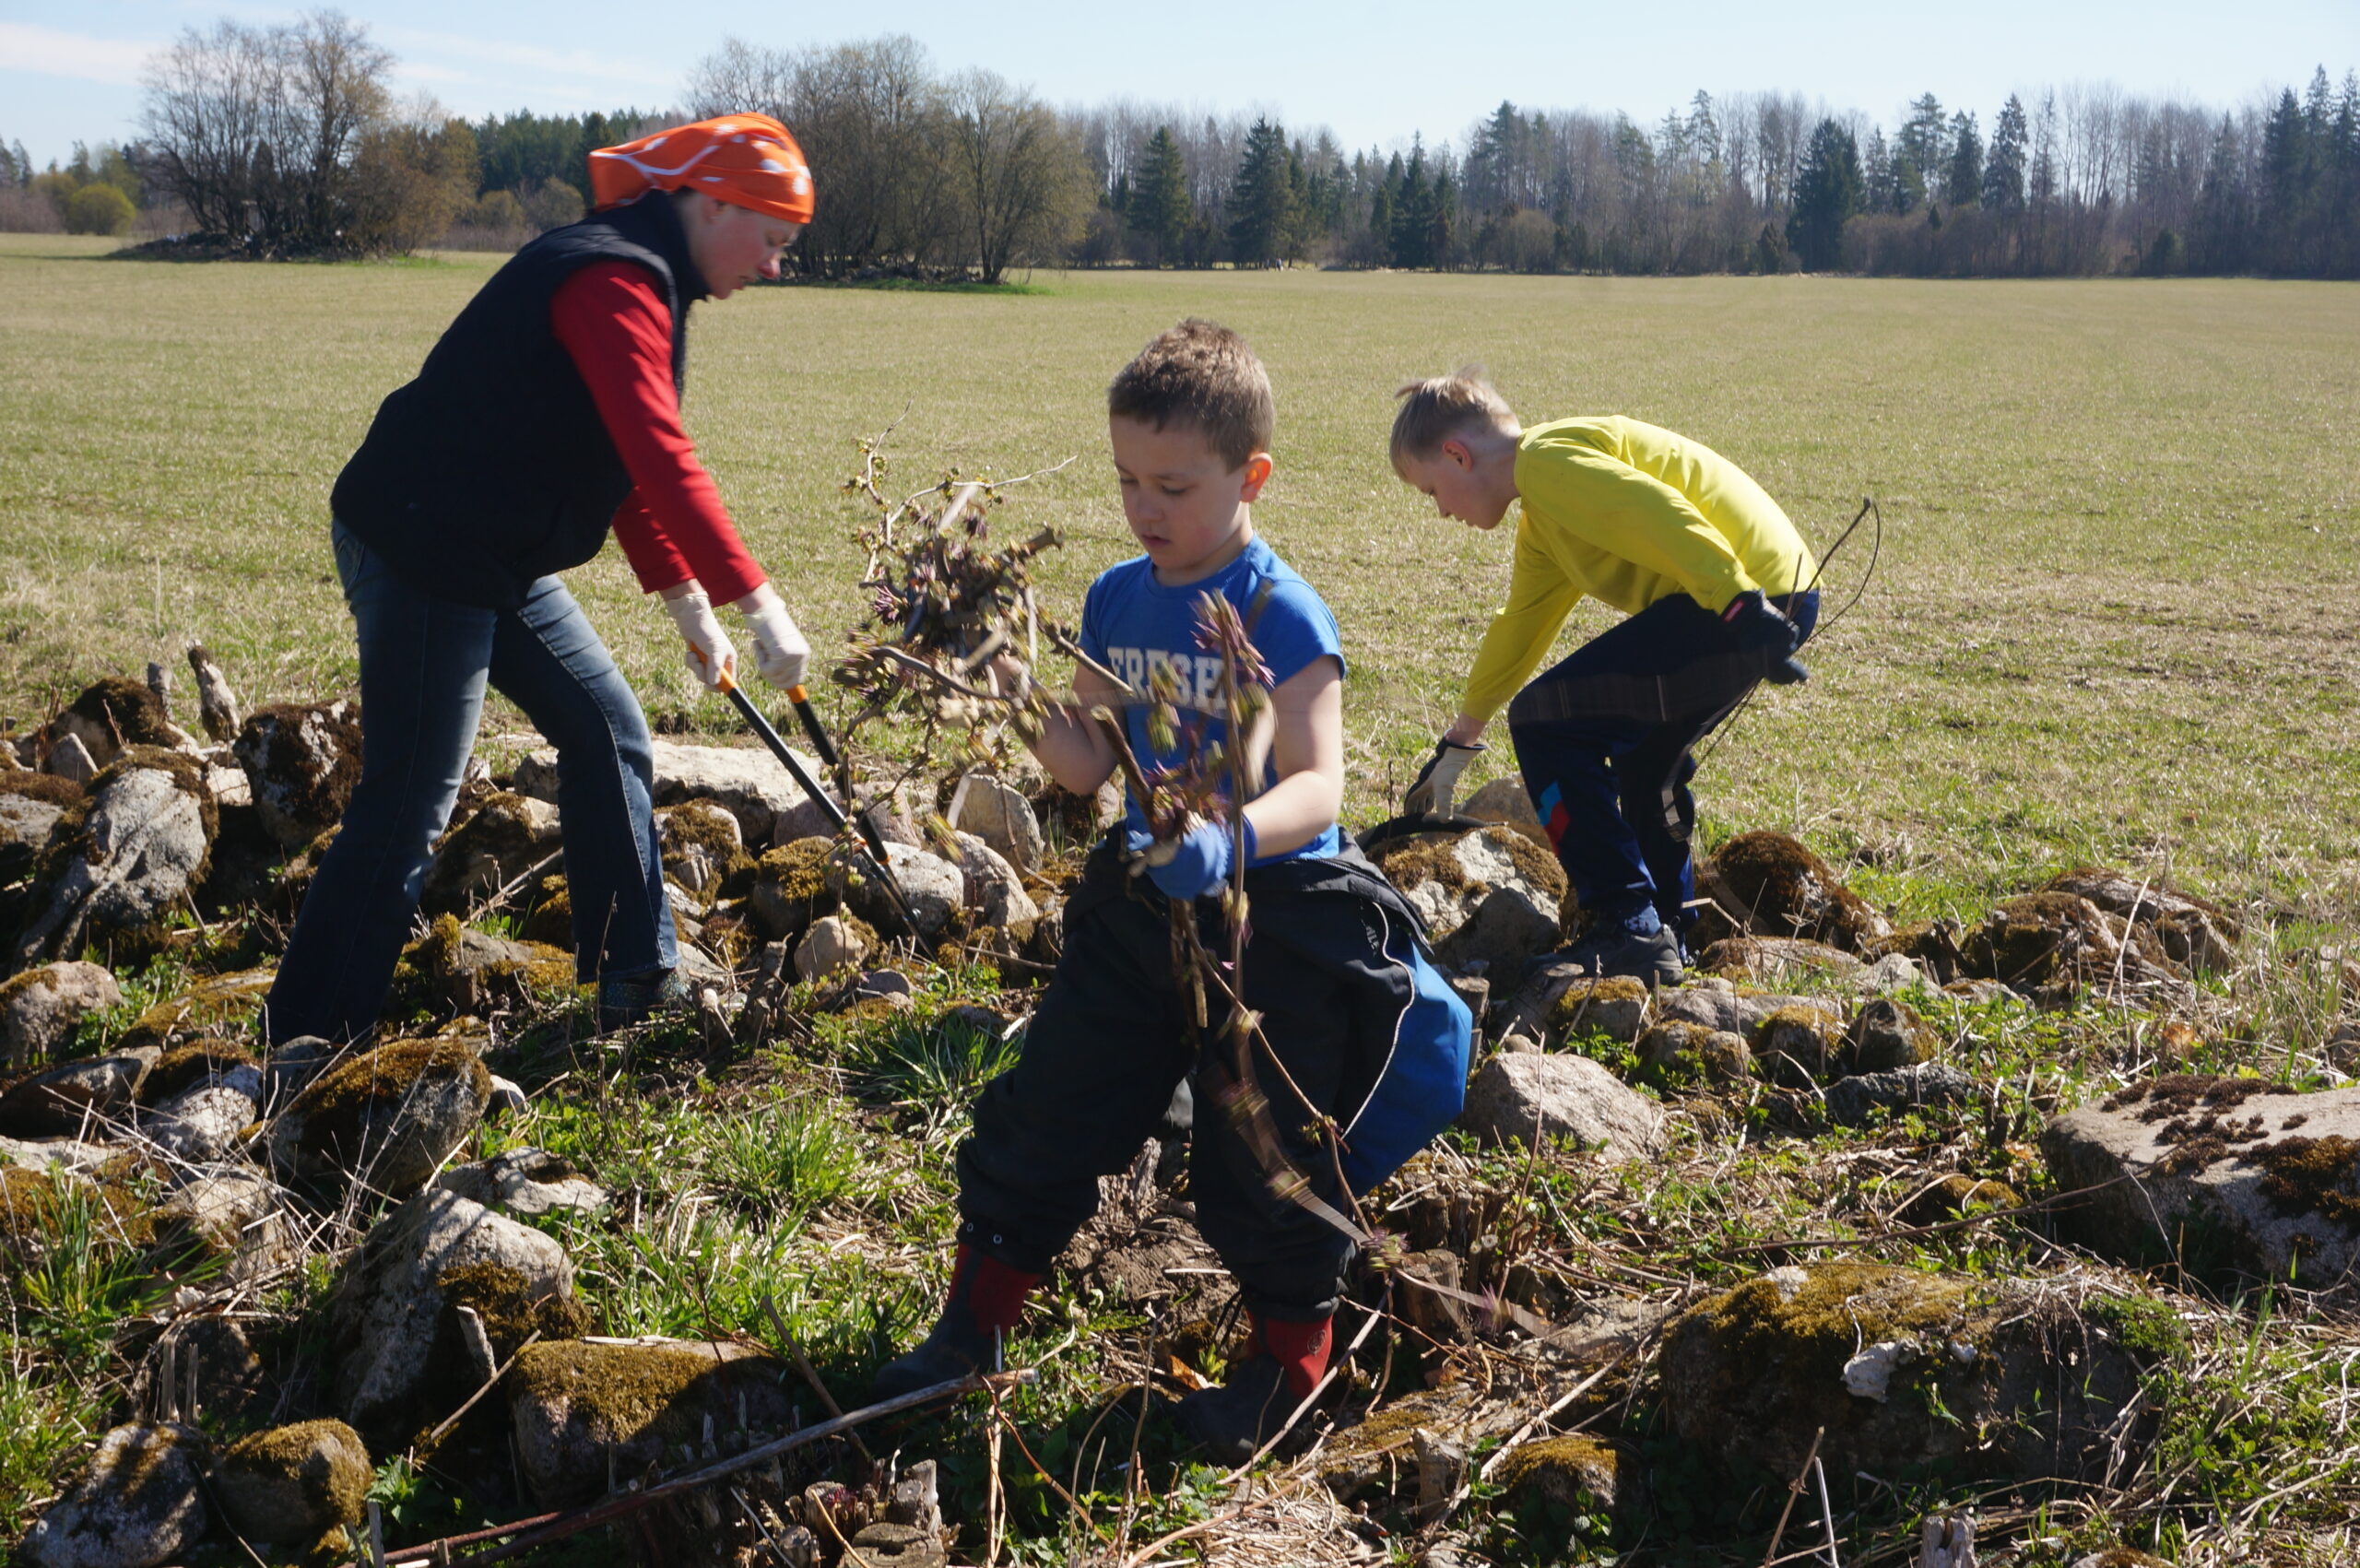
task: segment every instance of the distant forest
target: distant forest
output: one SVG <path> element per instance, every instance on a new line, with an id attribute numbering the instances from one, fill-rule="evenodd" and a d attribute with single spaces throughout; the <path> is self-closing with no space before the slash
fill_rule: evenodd
<path id="1" fill-rule="evenodd" d="M 35 171 L 20 148 L 0 146 L 0 228 L 188 229 L 257 254 L 404 250 L 437 243 L 507 247 L 583 213 L 587 150 L 678 118 L 760 109 L 786 122 L 809 156 L 820 201 L 794 260 L 808 277 L 1000 276 L 1019 266 L 1322 266 L 1656 275 L 1826 271 L 1923 277 L 2241 274 L 2321 278 L 2360 277 L 2360 76 L 2315 70 L 2305 85 L 2229 108 L 2082 83 L 1973 108 L 1918 96 L 1889 124 L 1780 93 L 1705 94 L 1646 126 L 1622 114 L 1503 104 L 1455 138 L 1348 151 L 1325 129 L 1291 129 L 1271 114 L 1215 116 L 1128 100 L 1063 110 L 986 71 L 943 72 L 906 36 L 796 51 L 727 41 L 690 73 L 677 110 L 565 116 L 521 112 L 468 123 L 384 90 L 394 58 L 334 12 L 289 28 L 192 29 L 150 65 L 143 138 Z M 253 72 L 253 59 L 316 60 L 325 50 L 338 64 L 315 104 L 302 102 L 303 71 Z M 240 82 L 292 82 L 289 102 L 235 102 Z"/>

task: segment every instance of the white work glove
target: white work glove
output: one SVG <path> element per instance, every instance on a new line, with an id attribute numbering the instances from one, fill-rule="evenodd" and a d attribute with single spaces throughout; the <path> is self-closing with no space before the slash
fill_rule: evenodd
<path id="1" fill-rule="evenodd" d="M 709 597 L 694 580 L 661 592 L 664 607 L 674 620 L 685 643 L 688 665 L 708 690 L 720 690 L 724 673 L 735 678 L 734 649 L 714 613 Z"/>
<path id="2" fill-rule="evenodd" d="M 1481 745 L 1462 745 L 1446 738 L 1437 740 L 1434 750 L 1404 796 L 1404 813 L 1410 816 L 1448 815 L 1451 809 L 1457 782 L 1467 766 L 1486 749 Z"/>
<path id="3" fill-rule="evenodd" d="M 769 684 L 783 690 L 802 686 L 811 648 L 774 589 L 766 584 L 734 602 L 752 638 L 759 674 Z"/>

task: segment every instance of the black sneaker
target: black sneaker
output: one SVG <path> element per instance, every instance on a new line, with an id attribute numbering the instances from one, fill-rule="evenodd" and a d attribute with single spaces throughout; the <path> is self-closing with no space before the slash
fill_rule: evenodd
<path id="1" fill-rule="evenodd" d="M 1234 1466 L 1249 1460 L 1280 1428 L 1300 1400 L 1285 1387 L 1284 1370 L 1275 1358 L 1265 1354 L 1249 1357 L 1233 1365 L 1227 1383 L 1190 1393 L 1179 1401 L 1174 1414 L 1175 1424 L 1220 1463 Z"/>
<path id="2" fill-rule="evenodd" d="M 1570 946 L 1547 956 L 1544 964 L 1575 964 L 1594 976 L 1631 976 L 1654 985 L 1678 985 L 1682 976 L 1685 956 L 1679 937 L 1667 927 L 1643 935 L 1618 925 L 1599 928 Z"/>
<path id="3" fill-rule="evenodd" d="M 696 1004 L 695 987 L 677 968 L 633 976 L 605 976 L 598 984 L 598 1026 L 601 1033 L 613 1032 L 644 1021 L 659 1012 L 692 1010 Z"/>

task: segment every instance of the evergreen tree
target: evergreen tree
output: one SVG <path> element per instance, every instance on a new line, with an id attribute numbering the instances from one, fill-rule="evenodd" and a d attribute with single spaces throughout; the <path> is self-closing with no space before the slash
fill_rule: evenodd
<path id="1" fill-rule="evenodd" d="M 2248 230 L 2248 202 L 2234 123 L 2224 114 L 2217 131 L 2197 201 L 2191 237 L 2191 261 L 2195 270 L 2219 274 L 2236 272 L 2247 263 Z"/>
<path id="2" fill-rule="evenodd" d="M 1984 153 L 1976 115 L 1963 111 L 1953 116 L 1951 126 L 1952 149 L 1943 187 L 1943 201 L 1953 209 L 1976 205 L 1980 198 Z"/>
<path id="3" fill-rule="evenodd" d="M 1427 264 L 1438 269 L 1446 269 L 1453 264 L 1456 235 L 1456 201 L 1455 182 L 1446 168 L 1438 176 L 1434 184 L 1426 240 Z"/>
<path id="4" fill-rule="evenodd" d="M 1907 214 L 1938 192 L 1947 152 L 1947 127 L 1938 98 L 1929 93 L 1922 95 L 1910 105 L 1910 113 L 1895 138 L 1893 152 L 1894 211 Z"/>
<path id="5" fill-rule="evenodd" d="M 1893 161 L 1881 129 L 1872 126 L 1863 161 L 1862 210 L 1871 213 L 1885 213 L 1902 210 L 1897 206 Z"/>
<path id="6" fill-rule="evenodd" d="M 1861 208 L 1862 183 L 1857 144 L 1851 133 L 1835 120 L 1824 119 L 1815 127 L 1806 151 L 1787 230 L 1788 242 L 1809 270 L 1826 270 L 1840 262 L 1844 224 Z"/>
<path id="7" fill-rule="evenodd" d="M 1281 127 L 1267 119 L 1257 118 L 1248 132 L 1228 199 L 1229 232 L 1234 260 L 1241 265 L 1266 265 L 1282 258 L 1292 231 L 1294 206 L 1287 147 Z"/>
<path id="8" fill-rule="evenodd" d="M 1134 229 L 1150 241 L 1159 265 L 1174 266 L 1180 258 L 1192 215 L 1183 152 L 1168 126 L 1160 126 L 1147 144 L 1130 197 L 1130 218 Z"/>
<path id="9" fill-rule="evenodd" d="M 2019 98 L 2011 93 L 1999 116 L 1981 182 L 1981 203 L 1986 209 L 2009 216 L 2020 211 L 2024 203 L 2027 132 L 2025 115 Z"/>
<path id="10" fill-rule="evenodd" d="M 1412 268 L 1428 266 L 1434 214 L 1433 196 L 1425 176 L 1425 156 L 1421 144 L 1413 141 L 1413 149 L 1396 193 L 1390 218 L 1390 263 L 1397 267 Z"/>

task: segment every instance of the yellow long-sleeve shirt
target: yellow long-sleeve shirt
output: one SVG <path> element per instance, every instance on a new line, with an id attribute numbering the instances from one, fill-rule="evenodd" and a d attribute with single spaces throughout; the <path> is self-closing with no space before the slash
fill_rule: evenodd
<path id="1" fill-rule="evenodd" d="M 1520 508 L 1508 598 L 1481 640 L 1461 706 L 1464 713 L 1486 721 L 1507 702 L 1547 653 L 1574 607 L 1586 594 L 1626 613 L 1635 613 L 1673 593 L 1686 593 L 1709 610 L 1723 610 L 1734 596 L 1757 587 L 1775 597 L 1809 584 L 1816 569 L 1810 550 L 1780 507 L 1742 470 L 1701 443 L 1627 417 L 1563 419 L 1524 430 L 1514 465 Z"/>

